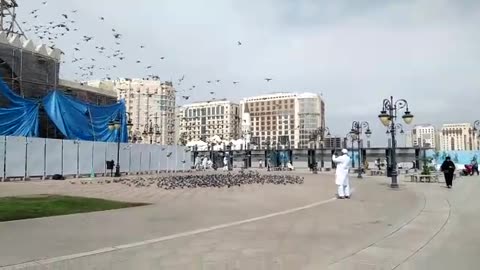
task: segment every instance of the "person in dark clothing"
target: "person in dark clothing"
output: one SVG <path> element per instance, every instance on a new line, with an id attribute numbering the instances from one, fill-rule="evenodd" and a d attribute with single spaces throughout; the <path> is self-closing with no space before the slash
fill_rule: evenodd
<path id="1" fill-rule="evenodd" d="M 476 172 L 478 176 L 479 174 L 478 163 L 476 159 L 473 159 L 471 163 L 472 167 L 472 170 L 471 175 L 474 175 L 475 171 Z"/>
<path id="2" fill-rule="evenodd" d="M 451 161 L 450 157 L 446 156 L 445 160 L 441 166 L 441 170 L 444 174 L 445 179 L 447 187 L 450 188 L 452 187 L 453 178 L 455 171 L 455 164 Z"/>

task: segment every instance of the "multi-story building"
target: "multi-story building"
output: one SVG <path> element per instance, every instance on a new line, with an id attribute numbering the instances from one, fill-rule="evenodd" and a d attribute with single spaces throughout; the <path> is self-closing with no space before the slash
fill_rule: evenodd
<path id="1" fill-rule="evenodd" d="M 240 119 L 240 114 L 239 105 L 230 101 L 225 100 L 219 100 L 202 102 L 198 102 L 181 106 L 178 111 L 177 117 L 179 120 L 179 141 L 183 144 L 189 141 L 201 140 L 205 142 L 209 137 L 218 136 L 224 140 L 240 139 L 239 123 Z"/>
<path id="2" fill-rule="evenodd" d="M 440 134 L 440 150 L 443 151 L 468 150 L 479 150 L 479 142 L 474 130 L 470 123 L 460 123 L 456 124 L 443 124 Z"/>
<path id="3" fill-rule="evenodd" d="M 240 103 L 240 108 L 243 113 L 242 118 L 242 131 L 251 135 L 251 144 L 261 148 L 279 148 L 283 147 L 302 148 L 308 147 L 311 139 L 311 134 L 315 129 L 325 126 L 325 106 L 323 101 L 318 94 L 308 93 L 277 93 L 273 94 L 251 97 L 243 99 Z"/>
<path id="4" fill-rule="evenodd" d="M 147 79 L 132 79 L 125 78 L 111 81 L 92 81 L 87 84 L 102 88 L 112 88 L 116 91 L 118 99 L 124 99 L 126 104 L 127 111 L 130 115 L 133 125 L 131 137 L 133 142 L 138 142 L 156 144 L 165 144 L 170 145 L 175 144 L 175 90 L 171 82 L 163 82 L 159 80 Z"/>
<path id="5" fill-rule="evenodd" d="M 430 148 L 435 148 L 437 147 L 436 142 L 436 135 L 435 128 L 433 125 L 427 124 L 424 124 L 420 125 L 415 125 L 412 130 L 411 133 L 411 144 L 413 147 Z"/>

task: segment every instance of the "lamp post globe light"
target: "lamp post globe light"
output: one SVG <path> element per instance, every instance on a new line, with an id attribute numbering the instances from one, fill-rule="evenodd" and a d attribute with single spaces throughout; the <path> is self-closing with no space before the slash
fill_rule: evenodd
<path id="1" fill-rule="evenodd" d="M 121 129 L 122 125 L 122 120 L 123 118 L 119 112 L 116 117 L 108 122 L 108 129 L 112 132 L 116 131 L 117 137 L 117 160 L 115 168 L 115 172 L 114 176 L 116 177 L 120 177 L 120 166 L 119 162 L 120 154 Z M 126 125 L 128 133 L 129 135 L 133 126 L 132 122 L 130 118 L 130 115 L 127 111 L 126 115 L 127 121 Z"/>
<path id="2" fill-rule="evenodd" d="M 369 124 L 367 121 L 353 121 L 352 123 L 352 127 L 350 132 L 353 136 L 352 135 L 352 140 L 357 140 L 358 152 L 358 173 L 357 178 L 363 178 L 362 173 L 363 169 L 362 164 L 361 150 L 362 137 L 361 139 L 362 134 L 365 134 L 368 139 L 370 137 L 372 133 L 370 129 Z M 353 141 L 352 142 L 352 152 L 353 150 Z"/>
<path id="3" fill-rule="evenodd" d="M 391 95 L 390 99 L 383 99 L 383 107 L 378 116 L 381 123 L 389 129 L 387 130 L 391 136 L 391 188 L 398 188 L 397 176 L 398 176 L 397 168 L 396 155 L 396 131 L 399 127 L 403 130 L 396 122 L 397 115 L 400 110 L 405 109 L 404 113 L 402 116 L 402 118 L 407 125 L 411 124 L 414 116 L 411 113 L 408 106 L 408 102 L 404 99 L 400 99 L 395 101 Z"/>
<path id="4" fill-rule="evenodd" d="M 323 127 L 323 126 L 316 129 L 311 132 L 311 139 L 314 143 L 314 150 L 316 150 L 317 142 L 318 141 L 320 141 L 320 150 L 321 152 L 320 171 L 322 171 L 324 167 L 324 142 L 326 137 L 330 137 L 331 135 L 330 131 L 328 127 Z"/>

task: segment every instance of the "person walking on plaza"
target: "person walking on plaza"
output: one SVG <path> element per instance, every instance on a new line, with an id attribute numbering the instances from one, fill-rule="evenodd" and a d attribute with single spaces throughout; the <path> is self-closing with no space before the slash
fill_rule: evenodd
<path id="1" fill-rule="evenodd" d="M 351 160 L 348 154 L 348 150 L 342 148 L 342 155 L 337 157 L 335 153 L 331 159 L 336 163 L 336 173 L 335 182 L 338 188 L 338 192 L 337 194 L 339 199 L 343 199 L 345 198 L 349 199 L 351 194 L 350 195 L 349 174 L 348 176 L 350 165 Z"/>
<path id="2" fill-rule="evenodd" d="M 479 175 L 478 164 L 477 160 L 475 159 L 473 159 L 471 163 L 472 167 L 472 171 L 471 175 L 475 175 L 474 174 L 476 171 L 477 175 Z"/>
<path id="3" fill-rule="evenodd" d="M 445 159 L 445 160 L 441 166 L 441 170 L 444 174 L 445 179 L 447 187 L 447 188 L 451 188 L 452 186 L 453 178 L 455 171 L 455 165 L 451 160 L 451 159 L 448 155 Z"/>

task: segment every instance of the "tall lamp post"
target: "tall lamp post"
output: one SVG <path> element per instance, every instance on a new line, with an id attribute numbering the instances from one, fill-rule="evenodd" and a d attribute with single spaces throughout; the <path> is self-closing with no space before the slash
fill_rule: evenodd
<path id="1" fill-rule="evenodd" d="M 350 132 L 346 134 L 346 141 L 345 146 L 347 149 L 348 145 L 348 141 L 350 138 L 351 144 L 351 150 L 353 155 L 354 149 L 354 143 L 356 139 L 356 135 Z M 355 161 L 352 156 L 351 163 L 352 161 L 352 168 L 355 168 Z"/>
<path id="2" fill-rule="evenodd" d="M 366 121 L 353 121 L 352 123 L 352 127 L 350 132 L 353 136 L 354 134 L 353 139 L 357 140 L 358 152 L 358 173 L 357 178 L 363 178 L 362 175 L 362 170 L 363 170 L 362 166 L 362 162 L 361 151 L 362 151 L 361 146 L 362 139 L 361 138 L 362 133 L 364 133 L 367 137 L 368 138 L 370 137 L 372 133 L 369 127 L 369 123 Z"/>
<path id="3" fill-rule="evenodd" d="M 402 117 L 404 121 L 408 126 L 413 120 L 413 114 L 409 111 L 408 102 L 404 99 L 400 99 L 395 101 L 391 95 L 390 99 L 384 99 L 382 109 L 378 117 L 384 126 L 389 127 L 390 132 L 392 141 L 391 156 L 391 188 L 398 188 L 397 176 L 398 174 L 397 170 L 396 153 L 396 132 L 397 126 L 395 122 L 397 117 L 398 111 L 405 108 L 405 111 Z"/>
<path id="4" fill-rule="evenodd" d="M 331 135 L 328 127 L 319 127 L 311 132 L 311 137 L 314 142 L 314 150 L 316 150 L 317 141 L 320 140 L 320 147 L 321 155 L 320 170 L 322 171 L 324 167 L 324 141 L 326 136 L 328 137 Z"/>
<path id="5" fill-rule="evenodd" d="M 116 177 L 120 177 L 120 166 L 119 162 L 120 154 L 121 131 L 122 123 L 123 118 L 119 112 L 116 117 L 108 122 L 108 127 L 111 132 L 116 131 L 117 135 L 117 159 L 114 176 Z M 127 111 L 126 115 L 127 117 L 127 124 L 126 124 L 128 132 L 129 134 L 133 125 L 131 119 L 130 120 L 130 115 Z"/>

